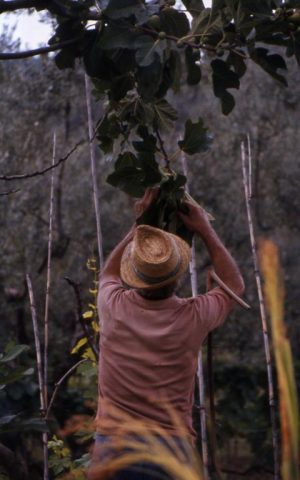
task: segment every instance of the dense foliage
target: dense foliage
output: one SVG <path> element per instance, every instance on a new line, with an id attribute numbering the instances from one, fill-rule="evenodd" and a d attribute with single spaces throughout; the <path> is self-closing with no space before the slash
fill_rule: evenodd
<path id="1" fill-rule="evenodd" d="M 76 59 L 83 59 L 86 72 L 93 79 L 96 98 L 107 98 L 105 110 L 95 128 L 100 147 L 105 154 L 113 152 L 116 159 L 113 173 L 108 176 L 108 182 L 134 196 L 141 196 L 147 186 L 161 184 L 163 198 L 158 206 L 167 205 L 165 213 L 153 223 L 179 232 L 180 226 L 174 225 L 170 216 L 182 198 L 185 178 L 175 174 L 172 168 L 172 160 L 181 151 L 189 155 L 205 151 L 209 146 L 210 138 L 202 118 L 187 119 L 176 148 L 165 148 L 163 138 L 165 130 L 173 128 L 179 114 L 167 97 L 169 90 L 178 91 L 184 84 L 201 86 L 203 64 L 209 63 L 212 86 L 212 94 L 220 100 L 222 113 L 227 115 L 234 109 L 235 101 L 231 89 L 239 89 L 242 78 L 246 72 L 249 61 L 254 62 L 281 84 L 288 85 L 282 71 L 286 70 L 285 56 L 294 56 L 300 64 L 300 14 L 297 1 L 283 2 L 279 0 L 248 1 L 230 0 L 213 0 L 211 8 L 205 8 L 201 0 L 186 0 L 179 4 L 172 0 L 157 1 L 125 0 L 96 1 L 86 0 L 74 1 L 70 0 L 45 2 L 32 0 L 21 2 L 1 2 L 0 13 L 17 9 L 23 6 L 47 11 L 54 19 L 56 26 L 54 35 L 49 41 L 49 50 L 59 50 L 55 57 L 56 65 L 62 69 L 76 66 Z M 284 57 L 278 53 L 277 47 L 281 47 Z"/>

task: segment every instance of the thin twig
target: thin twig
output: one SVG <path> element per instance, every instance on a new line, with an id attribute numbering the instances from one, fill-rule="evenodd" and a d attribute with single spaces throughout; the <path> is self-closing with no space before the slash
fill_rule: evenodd
<path id="1" fill-rule="evenodd" d="M 0 52 L 0 60 L 12 60 L 28 58 L 38 55 L 43 54 L 50 52 L 59 50 L 66 46 L 72 45 L 77 42 L 82 40 L 82 37 L 78 37 L 61 42 L 50 45 L 51 46 L 40 47 L 36 49 L 29 50 L 18 52 Z"/>
<path id="2" fill-rule="evenodd" d="M 94 343 L 92 335 L 90 333 L 86 323 L 83 318 L 82 303 L 79 287 L 79 284 L 74 281 L 68 277 L 64 277 L 64 278 L 73 289 L 75 295 L 77 306 L 77 320 L 81 325 L 85 335 L 87 338 L 89 345 L 93 352 L 96 358 L 98 358 L 99 354 L 99 353 Z"/>
<path id="3" fill-rule="evenodd" d="M 161 152 L 165 160 L 165 166 L 169 171 L 170 169 L 170 161 L 167 153 L 164 147 L 164 143 L 161 136 L 158 128 L 156 128 L 155 131 L 157 138 L 159 142 Z"/>
<path id="4" fill-rule="evenodd" d="M 241 144 L 241 156 L 243 180 L 246 207 L 250 238 L 254 268 L 254 272 L 256 281 L 260 310 L 264 343 L 267 370 L 268 384 L 268 390 L 272 436 L 273 447 L 274 469 L 274 479 L 279 480 L 280 476 L 279 461 L 279 451 L 278 436 L 276 424 L 274 391 L 274 385 L 272 371 L 272 366 L 270 346 L 268 329 L 266 317 L 266 311 L 262 288 L 261 276 L 258 263 L 256 242 L 252 217 L 252 212 L 251 199 L 249 189 L 249 173 L 246 169 L 246 155 L 244 141 Z M 251 155 L 251 151 L 248 144 L 248 151 Z M 251 156 L 248 162 L 252 163 Z M 250 140 L 248 136 L 248 140 L 250 144 Z"/>
<path id="5" fill-rule="evenodd" d="M 61 158 L 55 163 L 50 166 L 46 167 L 45 169 L 26 174 L 8 175 L 0 175 L 0 180 L 8 181 L 17 180 L 21 180 L 30 178 L 43 175 L 48 172 L 56 168 L 62 163 L 66 161 L 77 149 L 80 146 L 86 142 L 87 141 L 83 139 L 76 143 L 76 144 L 65 156 Z"/>
<path id="6" fill-rule="evenodd" d="M 15 193 L 19 192 L 22 189 L 12 189 L 14 190 L 10 190 L 5 192 L 0 192 L 0 196 L 8 196 Z"/>
<path id="7" fill-rule="evenodd" d="M 46 407 L 44 393 L 45 392 L 44 385 L 43 373 L 42 358 L 40 341 L 35 303 L 33 289 L 31 279 L 29 275 L 30 274 L 26 274 L 26 280 L 28 289 L 30 304 L 31 314 L 33 326 L 35 345 L 36 354 L 37 362 L 38 380 L 40 399 L 40 408 L 41 416 L 45 419 Z M 44 464 L 43 466 L 44 470 L 44 474 L 43 479 L 48 480 L 49 476 L 48 461 L 48 437 L 46 432 L 42 433 L 43 452 Z"/>
<path id="8" fill-rule="evenodd" d="M 88 124 L 89 140 L 90 150 L 91 170 L 92 176 L 93 192 L 94 204 L 96 220 L 97 236 L 97 240 L 99 260 L 100 272 L 102 269 L 104 264 L 103 249 L 102 233 L 101 231 L 99 197 L 97 177 L 96 170 L 96 160 L 95 143 L 93 140 L 94 131 L 93 130 L 92 107 L 91 98 L 91 90 L 89 78 L 85 73 L 85 84 L 86 100 L 88 120 Z"/>
<path id="9" fill-rule="evenodd" d="M 198 372 L 199 392 L 200 414 L 201 433 L 202 455 L 203 466 L 204 480 L 209 480 L 208 467 L 208 452 L 207 431 L 206 418 L 205 395 L 205 386 L 203 370 L 202 350 L 200 347 L 198 358 Z M 194 236 L 192 242 L 191 254 L 191 258 L 189 266 L 191 286 L 192 292 L 193 297 L 197 297 L 198 293 L 197 270 L 196 262 L 195 241 Z M 181 159 L 183 171 L 188 180 L 188 169 L 186 159 L 184 155 L 181 155 Z M 186 185 L 186 189 L 189 194 L 189 186 L 187 181 Z"/>
<path id="10" fill-rule="evenodd" d="M 61 377 L 59 381 L 55 383 L 55 388 L 52 395 L 46 412 L 45 419 L 48 420 L 51 409 L 59 389 L 64 380 L 72 374 L 74 370 L 76 370 L 79 365 L 87 361 L 89 359 L 85 358 L 80 360 L 75 364 Z"/>

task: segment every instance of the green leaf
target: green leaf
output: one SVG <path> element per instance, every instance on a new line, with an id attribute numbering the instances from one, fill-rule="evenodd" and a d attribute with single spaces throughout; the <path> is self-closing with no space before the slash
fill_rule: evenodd
<path id="1" fill-rule="evenodd" d="M 150 102 L 154 99 L 161 83 L 163 74 L 163 66 L 159 58 L 157 56 L 154 62 L 148 67 L 141 67 L 139 66 L 136 73 L 137 87 L 138 92 L 145 101 Z"/>
<path id="2" fill-rule="evenodd" d="M 22 352 L 30 350 L 28 345 L 18 344 L 20 345 L 15 345 L 8 348 L 4 356 L 2 353 L 2 357 L 0 359 L 0 363 L 6 363 L 12 360 L 13 360 L 21 354 Z"/>
<path id="3" fill-rule="evenodd" d="M 251 59 L 274 78 L 278 81 L 285 86 L 288 86 L 287 81 L 285 77 L 277 72 L 278 68 L 279 69 L 287 70 L 286 64 L 283 58 L 278 54 L 269 54 L 268 49 L 261 47 L 250 50 L 250 55 Z"/>
<path id="4" fill-rule="evenodd" d="M 185 59 L 187 70 L 187 83 L 190 85 L 195 85 L 199 83 L 201 79 L 201 69 L 199 65 L 195 62 L 199 62 L 200 56 L 200 55 L 199 51 L 193 51 L 193 50 L 189 45 L 185 50 Z"/>
<path id="5" fill-rule="evenodd" d="M 128 18 L 134 15 L 138 25 L 146 22 L 150 16 L 158 12 L 160 6 L 151 4 L 147 5 L 139 0 L 110 0 L 106 8 L 103 12 L 106 16 L 112 19 Z"/>
<path id="6" fill-rule="evenodd" d="M 34 417 L 24 420 L 18 419 L 19 415 L 11 415 L 4 417 L 0 417 L 0 433 L 13 432 L 32 431 L 45 432 L 49 431 L 47 424 L 42 418 L 38 417 Z"/>
<path id="7" fill-rule="evenodd" d="M 137 134 L 144 140 L 140 141 L 133 141 L 132 143 L 134 147 L 137 152 L 144 152 L 153 153 L 157 150 L 156 143 L 157 141 L 155 136 L 154 135 L 150 135 L 148 130 L 147 127 L 140 126 L 137 130 Z"/>
<path id="8" fill-rule="evenodd" d="M 126 96 L 126 95 L 129 90 L 133 89 L 135 83 L 133 75 L 129 74 L 123 74 L 125 75 L 115 76 L 112 83 L 110 86 L 109 97 L 109 99 L 117 102 Z"/>
<path id="9" fill-rule="evenodd" d="M 34 417 L 18 422 L 18 430 L 23 431 L 32 431 L 45 432 L 49 432 L 49 429 L 45 420 L 39 417 Z"/>
<path id="10" fill-rule="evenodd" d="M 15 419 L 16 419 L 18 415 L 16 414 L 12 414 L 14 415 L 8 415 L 0 417 L 0 427 L 5 426 L 3 425 L 8 425 L 10 423 Z"/>
<path id="11" fill-rule="evenodd" d="M 117 139 L 122 132 L 120 124 L 114 112 L 108 112 L 101 120 L 97 127 L 97 138 L 100 143 L 100 147 L 104 153 L 110 153 L 113 148 L 113 143 L 115 139 Z"/>
<path id="12" fill-rule="evenodd" d="M 145 178 L 144 172 L 142 170 L 135 167 L 125 167 L 115 171 L 107 177 L 107 182 L 112 185 L 122 190 L 130 195 L 134 197 L 142 197 L 144 193 L 145 189 L 143 182 Z"/>
<path id="13" fill-rule="evenodd" d="M 90 378 L 97 375 L 97 368 L 93 362 L 89 360 L 82 363 L 80 364 L 77 370 L 77 373 L 82 375 L 88 378 Z"/>
<path id="14" fill-rule="evenodd" d="M 235 100 L 232 94 L 226 91 L 225 91 L 221 97 L 220 98 L 221 102 L 222 112 L 224 115 L 228 115 L 234 108 L 235 104 Z"/>
<path id="15" fill-rule="evenodd" d="M 213 43 L 211 35 L 213 34 L 218 36 L 222 36 L 223 28 L 223 22 L 221 13 L 219 10 L 214 12 L 209 8 L 205 8 L 198 16 L 193 19 L 192 23 L 192 27 L 191 34 L 209 34 L 209 43 Z"/>
<path id="16" fill-rule="evenodd" d="M 208 129 L 204 125 L 202 118 L 199 118 L 198 122 L 193 123 L 190 119 L 186 122 L 185 126 L 185 130 L 184 139 L 178 142 L 179 147 L 186 153 L 190 155 L 194 155 L 193 154 L 207 151 L 210 146 L 212 142 L 212 137 L 207 133 Z"/>
<path id="17" fill-rule="evenodd" d="M 234 88 L 238 89 L 240 85 L 239 78 L 237 74 L 230 69 L 229 65 L 222 60 L 216 59 L 211 62 L 211 66 L 213 70 L 213 77 L 214 91 L 216 96 L 222 95 L 224 91 L 230 88 Z"/>
<path id="18" fill-rule="evenodd" d="M 112 50 L 120 48 L 125 49 L 130 49 L 134 48 L 134 42 L 137 36 L 137 32 L 133 28 L 128 22 L 123 20 L 119 20 L 117 25 L 109 23 L 99 38 L 97 44 L 101 49 L 108 50 Z"/>
<path id="19" fill-rule="evenodd" d="M 161 40 L 157 39 L 155 40 L 149 36 L 143 35 L 137 39 L 135 43 L 136 53 L 135 57 L 136 61 L 139 66 L 146 67 L 150 65 L 158 58 L 162 61 L 163 59 L 163 51 L 167 48 L 167 44 L 166 40 Z"/>
<path id="20" fill-rule="evenodd" d="M 76 55 L 77 51 L 72 46 L 70 47 L 64 47 L 60 52 L 55 55 L 55 62 L 56 66 L 60 69 L 70 68 L 74 68 L 75 64 Z"/>
<path id="21" fill-rule="evenodd" d="M 170 104 L 167 100 L 163 99 L 157 101 L 153 104 L 153 108 L 156 114 L 156 119 L 157 127 L 164 130 L 168 130 L 172 128 L 173 128 L 174 121 L 176 121 L 178 117 L 178 114 L 176 110 Z"/>
<path id="22" fill-rule="evenodd" d="M 205 8 L 204 4 L 202 0 L 182 0 L 182 2 L 186 8 L 192 16 L 193 17 L 197 17 L 201 11 L 205 9 Z"/>
<path id="23" fill-rule="evenodd" d="M 213 78 L 213 87 L 215 96 L 221 99 L 222 112 L 224 115 L 228 115 L 234 107 L 235 103 L 233 96 L 226 90 L 229 88 L 234 88 L 238 89 L 240 85 L 239 79 L 239 75 L 235 72 L 231 70 L 229 65 L 222 60 L 216 59 L 211 62 L 211 66 L 213 71 L 212 80 Z"/>
<path id="24" fill-rule="evenodd" d="M 33 374 L 34 373 L 34 369 L 30 367 L 31 368 L 18 367 L 20 368 L 8 369 L 10 370 L 3 375 L 0 374 L 0 385 L 3 386 L 7 386 L 6 385 L 17 381 L 21 379 L 25 376 L 28 376 Z"/>
<path id="25" fill-rule="evenodd" d="M 240 78 L 246 73 L 247 67 L 245 61 L 242 56 L 237 53 L 233 51 L 231 51 L 228 56 L 227 59 L 227 63 L 232 66 L 235 72 L 238 76 Z M 240 52 L 243 53 L 245 52 Z"/>
<path id="26" fill-rule="evenodd" d="M 187 16 L 183 13 L 171 7 L 167 7 L 162 10 L 160 14 L 161 30 L 166 32 L 167 35 L 172 35 L 179 38 L 186 36 L 190 29 L 189 22 Z"/>
<path id="27" fill-rule="evenodd" d="M 157 162 L 155 160 L 153 152 L 141 151 L 138 155 L 138 157 L 134 156 L 130 151 L 120 155 L 119 156 L 115 164 L 115 170 L 107 178 L 108 183 L 122 190 L 132 196 L 137 197 L 143 196 L 146 188 L 154 185 L 160 182 L 161 176 Z"/>
<path id="28" fill-rule="evenodd" d="M 139 164 L 138 163 L 136 156 L 132 153 L 130 152 L 126 152 L 124 153 L 119 155 L 115 163 L 115 169 L 117 170 L 128 167 L 135 167 Z"/>

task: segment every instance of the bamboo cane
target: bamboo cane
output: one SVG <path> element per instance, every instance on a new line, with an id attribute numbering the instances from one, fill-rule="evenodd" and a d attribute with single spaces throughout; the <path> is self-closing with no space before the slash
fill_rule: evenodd
<path id="1" fill-rule="evenodd" d="M 37 364 L 38 380 L 40 399 L 40 408 L 41 416 L 45 418 L 46 408 L 44 393 L 45 391 L 44 386 L 44 382 L 41 349 L 36 310 L 33 289 L 31 279 L 29 275 L 30 274 L 26 274 L 26 279 L 29 296 L 31 313 L 33 328 L 35 345 Z M 48 439 L 47 435 L 44 431 L 42 435 L 43 451 L 43 458 L 44 462 L 43 467 L 43 480 L 49 480 L 48 457 Z"/>
<path id="2" fill-rule="evenodd" d="M 267 370 L 269 403 L 272 434 L 274 469 L 274 480 L 279 480 L 280 476 L 279 463 L 279 453 L 278 436 L 276 424 L 275 409 L 274 388 L 269 336 L 266 315 L 265 304 L 262 289 L 261 275 L 258 264 L 257 249 L 254 229 L 252 217 L 252 185 L 250 185 L 252 174 L 252 162 L 250 136 L 248 136 L 248 171 L 247 173 L 246 160 L 246 155 L 244 142 L 241 143 L 241 156 L 243 180 L 244 191 L 251 246 L 255 277 L 259 301 L 261 319 Z"/>
<path id="3" fill-rule="evenodd" d="M 92 107 L 91 96 L 91 92 L 90 81 L 87 75 L 85 73 L 85 87 L 86 99 L 88 122 L 88 127 L 89 139 L 90 151 L 91 169 L 93 190 L 93 194 L 95 213 L 96 218 L 97 240 L 98 251 L 100 271 L 101 271 L 104 264 L 103 250 L 102 245 L 103 245 L 101 227 L 101 221 L 99 201 L 99 195 L 97 179 L 96 168 L 96 156 L 93 129 Z"/>
<path id="4" fill-rule="evenodd" d="M 49 332 L 49 306 L 50 298 L 51 276 L 51 261 L 52 247 L 53 227 L 54 193 L 54 169 L 52 169 L 51 174 L 50 200 L 49 213 L 48 247 L 47 264 L 46 292 L 45 297 L 44 322 L 44 364 L 43 362 L 44 370 L 44 383 L 43 381 L 44 392 L 45 408 L 47 408 L 48 400 L 48 354 Z M 52 167 L 55 163 L 56 153 L 56 134 L 54 131 L 53 138 Z"/>
<path id="5" fill-rule="evenodd" d="M 205 395 L 205 386 L 203 370 L 202 350 L 200 348 L 198 358 L 198 372 L 199 391 L 200 413 L 201 434 L 202 454 L 203 468 L 204 480 L 209 480 L 208 465 L 208 452 L 207 429 L 206 418 Z M 197 271 L 196 263 L 195 242 L 193 237 L 192 243 L 191 254 L 191 260 L 189 265 L 190 277 L 192 293 L 193 297 L 198 295 Z M 184 174 L 188 179 L 188 169 L 186 159 L 182 154 L 181 159 Z M 186 188 L 188 195 L 189 193 L 189 187 L 187 181 Z"/>

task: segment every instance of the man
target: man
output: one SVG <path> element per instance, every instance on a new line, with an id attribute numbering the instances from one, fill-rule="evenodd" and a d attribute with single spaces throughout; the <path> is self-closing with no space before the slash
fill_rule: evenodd
<path id="1" fill-rule="evenodd" d="M 192 443 L 195 436 L 192 424 L 192 408 L 198 352 L 209 331 L 221 325 L 234 305 L 232 298 L 219 287 L 195 298 L 180 298 L 174 293 L 179 280 L 188 267 L 190 258 L 190 247 L 179 237 L 146 225 L 134 227 L 111 253 L 100 276 L 98 306 L 101 328 L 99 372 L 99 400 L 97 416 L 97 436 L 93 459 L 93 466 L 101 457 L 101 448 L 120 429 L 120 419 L 116 420 L 110 412 L 115 409 L 134 419 L 151 421 L 177 439 L 181 436 L 179 424 L 188 432 Z M 188 214 L 179 214 L 188 229 L 201 237 L 210 255 L 213 267 L 220 278 L 238 297 L 244 292 L 243 280 L 235 263 L 212 227 L 204 210 L 187 202 Z M 157 194 L 157 190 L 147 190 L 144 197 L 136 206 L 138 216 L 149 206 Z M 115 478 L 123 480 L 156 478 L 155 474 L 141 477 L 121 471 Z M 175 426 L 170 407 L 178 419 Z"/>

